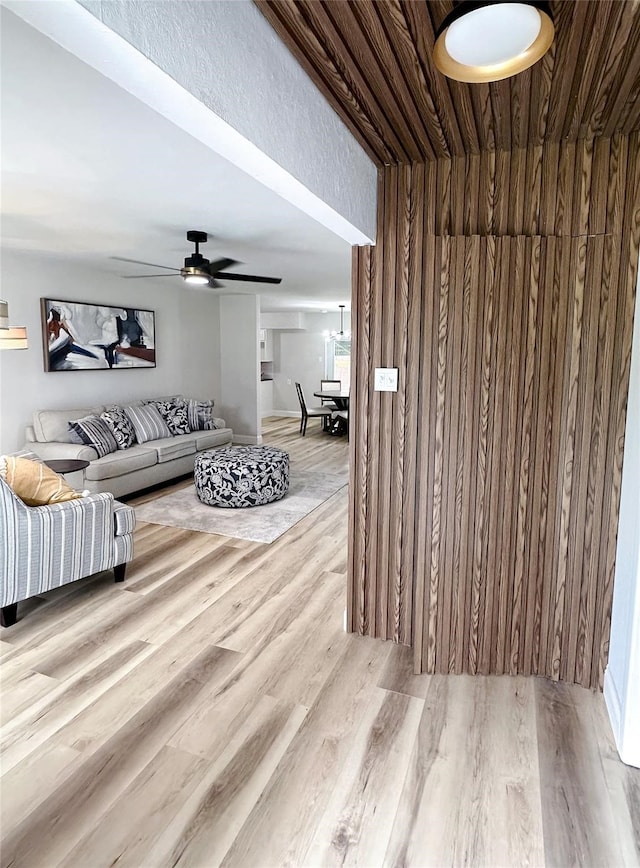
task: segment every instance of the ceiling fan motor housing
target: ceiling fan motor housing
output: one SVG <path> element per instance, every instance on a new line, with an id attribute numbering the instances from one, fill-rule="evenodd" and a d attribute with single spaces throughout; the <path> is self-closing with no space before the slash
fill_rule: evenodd
<path id="1" fill-rule="evenodd" d="M 198 244 L 207 242 L 208 236 L 206 232 L 195 230 L 188 230 L 187 233 L 187 240 L 194 243 Z"/>
<path id="2" fill-rule="evenodd" d="M 205 258 L 199 253 L 195 253 L 190 256 L 186 257 L 184 261 L 184 268 L 194 268 L 199 269 L 206 270 L 209 265 L 209 260 Z"/>

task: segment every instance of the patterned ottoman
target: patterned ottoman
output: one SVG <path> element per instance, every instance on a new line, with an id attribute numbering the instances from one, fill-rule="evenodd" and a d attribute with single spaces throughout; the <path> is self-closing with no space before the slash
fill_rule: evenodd
<path id="1" fill-rule="evenodd" d="M 263 446 L 233 446 L 203 451 L 196 455 L 194 466 L 194 479 L 197 496 L 204 504 L 232 508 L 257 506 L 281 499 L 287 492 L 289 485 L 289 456 L 287 452 L 273 447 Z"/>

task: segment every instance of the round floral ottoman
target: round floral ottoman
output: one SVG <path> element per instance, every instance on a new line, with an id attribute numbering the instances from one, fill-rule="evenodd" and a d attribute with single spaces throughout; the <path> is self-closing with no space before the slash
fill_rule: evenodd
<path id="1" fill-rule="evenodd" d="M 265 446 L 233 446 L 199 452 L 196 456 L 194 466 L 194 477 L 196 493 L 201 502 L 207 505 L 232 508 L 257 506 L 281 499 L 287 492 L 289 485 L 289 453 L 276 448 Z"/>

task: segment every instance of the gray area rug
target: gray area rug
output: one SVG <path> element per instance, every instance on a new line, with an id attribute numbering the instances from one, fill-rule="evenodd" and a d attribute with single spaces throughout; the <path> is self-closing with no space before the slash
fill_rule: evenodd
<path id="1" fill-rule="evenodd" d="M 140 521 L 204 532 L 265 543 L 271 543 L 348 483 L 344 476 L 321 473 L 313 471 L 295 471 L 291 469 L 289 492 L 280 501 L 256 507 L 232 509 L 208 506 L 200 502 L 196 495 L 194 485 L 135 507 L 136 517 Z"/>

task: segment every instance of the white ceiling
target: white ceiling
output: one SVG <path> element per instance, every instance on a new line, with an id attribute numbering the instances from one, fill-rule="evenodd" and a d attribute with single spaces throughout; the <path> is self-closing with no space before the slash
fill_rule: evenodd
<path id="1" fill-rule="evenodd" d="M 284 278 L 281 285 L 264 287 L 240 282 L 227 282 L 224 292 L 259 292 L 263 310 L 318 310 L 349 303 L 351 252 L 347 243 L 6 10 L 1 8 L 1 97 L 2 247 L 48 258 L 55 257 L 91 264 L 95 269 L 115 276 L 154 271 L 113 261 L 109 256 L 124 256 L 179 268 L 193 247 L 186 241 L 186 229 L 200 229 L 210 233 L 210 242 L 200 251 L 210 259 L 225 255 L 244 263 L 232 270 Z M 176 292 L 186 289 L 179 276 L 161 279 L 175 282 Z M 114 295 L 122 289 L 114 279 Z"/>

